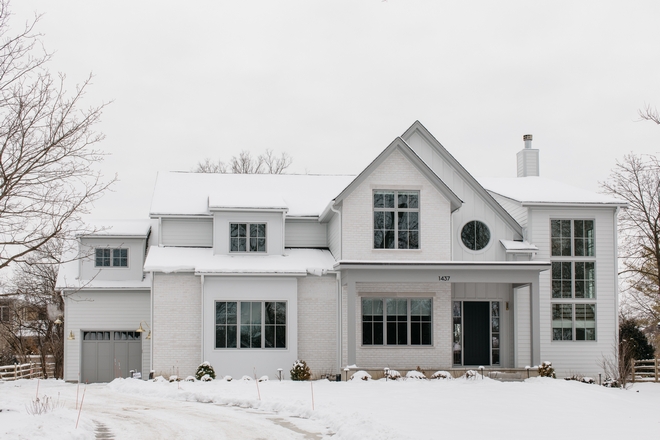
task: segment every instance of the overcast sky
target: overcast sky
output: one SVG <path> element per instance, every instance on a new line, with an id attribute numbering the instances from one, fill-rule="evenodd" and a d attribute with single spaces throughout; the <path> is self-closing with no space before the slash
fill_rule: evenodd
<path id="1" fill-rule="evenodd" d="M 205 157 L 225 160 L 245 149 L 257 154 L 268 148 L 293 156 L 292 173 L 356 174 L 417 119 L 475 176 L 515 177 L 517 151 L 523 148 L 522 134 L 534 134 L 533 148 L 540 148 L 540 175 L 595 191 L 618 159 L 628 152 L 656 154 L 660 149 L 660 125 L 638 121 L 637 111 L 647 103 L 660 107 L 660 1 L 417 1 L 413 0 L 325 1 L 166 1 L 12 0 L 13 26 L 19 26 L 37 12 L 43 15 L 38 26 L 45 48 L 56 53 L 50 71 L 66 73 L 70 90 L 92 72 L 95 76 L 86 101 L 91 105 L 111 100 L 97 129 L 107 136 L 101 147 L 110 154 L 103 164 L 103 173 L 120 177 L 113 191 L 96 204 L 94 216 L 109 218 L 147 217 L 157 171 L 190 170 Z"/>

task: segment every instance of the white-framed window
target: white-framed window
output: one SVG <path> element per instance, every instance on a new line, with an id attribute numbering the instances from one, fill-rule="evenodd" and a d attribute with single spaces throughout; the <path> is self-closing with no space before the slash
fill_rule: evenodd
<path id="1" fill-rule="evenodd" d="M 230 252 L 266 252 L 266 223 L 230 223 Z"/>
<path id="2" fill-rule="evenodd" d="M 575 302 L 575 300 L 587 300 L 596 298 L 596 291 L 595 230 L 595 221 L 590 219 L 551 219 L 551 258 L 552 268 L 551 273 L 552 287 L 551 291 L 552 303 L 552 341 L 587 341 L 596 339 L 596 304 L 587 302 Z"/>
<path id="3" fill-rule="evenodd" d="M 287 306 L 285 301 L 215 301 L 215 348 L 238 348 L 245 349 L 249 348 L 284 349 L 287 345 L 286 327 L 287 323 Z"/>
<path id="4" fill-rule="evenodd" d="M 124 248 L 95 248 L 95 267 L 128 267 L 128 249 Z"/>
<path id="5" fill-rule="evenodd" d="M 552 305 L 552 339 L 555 341 L 565 340 L 570 341 L 585 341 L 596 340 L 596 304 L 590 303 L 557 303 Z"/>
<path id="6" fill-rule="evenodd" d="M 373 192 L 373 249 L 419 249 L 419 191 L 377 190 Z"/>
<path id="7" fill-rule="evenodd" d="M 566 256 L 593 257 L 595 254 L 594 243 L 595 245 L 595 227 L 594 220 L 575 220 L 553 219 L 551 222 L 551 256 Z"/>
<path id="8" fill-rule="evenodd" d="M 432 345 L 432 299 L 428 298 L 366 298 L 362 299 L 362 346 L 394 345 Z"/>
<path id="9" fill-rule="evenodd" d="M 486 224 L 477 220 L 473 220 L 466 223 L 461 230 L 461 241 L 466 248 L 473 251 L 480 251 L 487 247 L 490 242 L 491 236 L 490 230 Z"/>

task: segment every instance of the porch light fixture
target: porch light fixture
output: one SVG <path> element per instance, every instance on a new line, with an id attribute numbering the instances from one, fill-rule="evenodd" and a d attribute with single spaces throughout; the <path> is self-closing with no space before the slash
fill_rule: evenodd
<path id="1" fill-rule="evenodd" d="M 70 340 L 75 340 L 75 336 L 72 330 L 71 330 L 69 335 L 67 339 Z"/>
<path id="2" fill-rule="evenodd" d="M 142 326 L 142 324 L 140 321 L 139 327 L 136 331 L 136 332 L 141 333 L 145 332 L 145 331 Z"/>

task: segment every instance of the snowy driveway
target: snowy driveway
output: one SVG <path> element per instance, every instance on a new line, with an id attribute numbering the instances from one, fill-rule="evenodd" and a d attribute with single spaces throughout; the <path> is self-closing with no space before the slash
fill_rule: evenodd
<path id="1" fill-rule="evenodd" d="M 107 427 L 112 435 L 106 438 L 125 439 L 143 438 L 148 439 L 261 439 L 321 439 L 322 427 L 313 432 L 306 431 L 316 426 L 307 426 L 315 423 L 306 420 L 297 420 L 259 411 L 223 406 L 211 403 L 186 402 L 120 393 L 103 385 L 87 385 L 83 410 L 86 417 Z M 296 426 L 302 423 L 306 429 Z"/>

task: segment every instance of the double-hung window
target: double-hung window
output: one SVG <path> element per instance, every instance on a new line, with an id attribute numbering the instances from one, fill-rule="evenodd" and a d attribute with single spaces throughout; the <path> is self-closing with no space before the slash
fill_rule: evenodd
<path id="1" fill-rule="evenodd" d="M 286 348 L 286 302 L 282 301 L 215 301 L 215 348 Z"/>
<path id="2" fill-rule="evenodd" d="M 419 249 L 419 191 L 383 191 L 379 190 L 373 192 L 373 237 L 374 249 Z"/>
<path id="3" fill-rule="evenodd" d="M 95 251 L 95 267 L 128 267 L 128 249 L 124 248 L 97 248 Z"/>
<path id="4" fill-rule="evenodd" d="M 432 300 L 428 298 L 413 299 L 399 298 L 362 298 L 362 342 L 364 346 L 392 345 L 432 345 Z"/>
<path id="5" fill-rule="evenodd" d="M 551 222 L 551 252 L 552 268 L 551 272 L 552 322 L 552 340 L 596 340 L 596 305 L 593 300 L 596 296 L 595 227 L 594 220 L 553 220 Z"/>
<path id="6" fill-rule="evenodd" d="M 266 252 L 266 223 L 230 223 L 230 252 Z"/>

